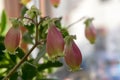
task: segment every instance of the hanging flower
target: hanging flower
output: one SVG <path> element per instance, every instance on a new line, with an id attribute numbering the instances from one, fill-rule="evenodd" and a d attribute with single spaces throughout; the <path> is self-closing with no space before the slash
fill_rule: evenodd
<path id="1" fill-rule="evenodd" d="M 46 46 L 47 52 L 50 58 L 53 60 L 57 59 L 59 57 L 63 56 L 64 44 L 64 40 L 61 33 L 60 32 L 55 25 L 53 25 L 49 27 L 47 37 L 47 41 Z"/>
<path id="2" fill-rule="evenodd" d="M 69 67 L 71 70 L 71 71 L 75 71 L 80 69 L 80 65 L 82 62 L 82 57 L 81 52 L 78 47 L 73 40 L 73 36 L 68 36 L 66 39 L 66 41 L 64 51 L 65 55 L 64 58 L 66 63 Z"/>
<path id="3" fill-rule="evenodd" d="M 87 39 L 88 39 L 91 44 L 95 43 L 96 37 L 96 31 L 94 26 L 92 22 L 93 19 L 89 19 L 85 21 L 86 26 L 85 29 L 85 35 Z"/>
<path id="4" fill-rule="evenodd" d="M 60 0 L 50 0 L 51 4 L 55 7 L 57 8 L 59 6 L 60 2 Z"/>
<path id="5" fill-rule="evenodd" d="M 32 0 L 21 0 L 21 2 L 24 6 L 25 5 L 31 1 Z"/>
<path id="6" fill-rule="evenodd" d="M 11 27 L 7 33 L 5 37 L 4 43 L 5 45 L 6 50 L 11 53 L 14 54 L 15 51 L 18 47 L 20 43 L 21 39 L 21 33 L 19 27 Z"/>

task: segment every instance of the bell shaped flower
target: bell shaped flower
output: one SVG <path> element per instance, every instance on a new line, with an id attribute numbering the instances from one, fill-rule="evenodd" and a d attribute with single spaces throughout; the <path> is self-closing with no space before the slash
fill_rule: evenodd
<path id="1" fill-rule="evenodd" d="M 51 4 L 56 8 L 59 6 L 60 2 L 60 0 L 50 0 Z"/>
<path id="2" fill-rule="evenodd" d="M 12 54 L 14 54 L 15 50 L 18 48 L 21 40 L 22 35 L 20 31 L 19 27 L 11 27 L 7 33 L 4 40 L 4 43 L 6 50 Z"/>
<path id="3" fill-rule="evenodd" d="M 91 44 L 95 43 L 96 37 L 96 30 L 92 22 L 92 19 L 88 19 L 87 21 L 86 19 L 85 25 L 86 23 L 85 32 L 85 36 L 89 41 Z"/>
<path id="4" fill-rule="evenodd" d="M 82 56 L 81 52 L 75 42 L 74 42 L 72 37 L 70 36 L 68 36 L 65 41 L 66 41 L 65 44 L 64 51 L 65 55 L 64 58 L 66 63 L 69 67 L 71 71 L 75 71 L 80 69 L 80 66 L 82 62 Z"/>
<path id="5" fill-rule="evenodd" d="M 53 61 L 59 57 L 63 56 L 64 54 L 63 55 L 64 45 L 64 40 L 61 33 L 57 28 L 55 25 L 53 25 L 49 27 L 47 37 L 46 48 L 48 55 Z"/>

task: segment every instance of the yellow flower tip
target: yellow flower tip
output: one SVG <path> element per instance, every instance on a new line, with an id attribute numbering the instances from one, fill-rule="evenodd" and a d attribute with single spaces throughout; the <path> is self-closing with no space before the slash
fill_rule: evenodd
<path id="1" fill-rule="evenodd" d="M 96 38 L 92 38 L 94 39 L 89 39 L 90 44 L 95 44 L 96 40 Z"/>
<path id="2" fill-rule="evenodd" d="M 6 49 L 2 51 L 5 53 L 10 53 L 8 54 L 14 55 L 19 52 L 14 51 L 10 51 Z"/>
<path id="3" fill-rule="evenodd" d="M 32 0 L 21 0 L 21 4 L 26 5 L 28 4 L 26 3 L 28 3 Z"/>
<path id="4" fill-rule="evenodd" d="M 59 54 L 55 54 L 51 56 L 49 56 L 50 61 L 54 62 L 58 60 L 59 58 L 64 56 L 64 53 L 57 53 Z"/>
<path id="5" fill-rule="evenodd" d="M 69 67 L 69 71 L 72 72 L 79 71 L 80 69 L 80 67 L 70 66 Z"/>
<path id="6" fill-rule="evenodd" d="M 56 8 L 58 7 L 58 4 L 56 4 L 52 5 Z"/>

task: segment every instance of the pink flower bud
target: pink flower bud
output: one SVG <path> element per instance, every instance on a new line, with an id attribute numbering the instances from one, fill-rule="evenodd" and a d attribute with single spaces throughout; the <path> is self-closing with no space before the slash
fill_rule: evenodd
<path id="1" fill-rule="evenodd" d="M 60 2 L 60 0 L 50 0 L 51 4 L 55 7 L 57 8 Z"/>
<path id="2" fill-rule="evenodd" d="M 91 24 L 88 25 L 90 26 L 86 26 L 85 29 L 85 34 L 86 38 L 90 41 L 91 44 L 95 43 L 96 37 L 96 31 L 94 26 L 91 22 Z"/>
<path id="3" fill-rule="evenodd" d="M 73 40 L 71 40 L 67 41 L 67 43 L 65 45 L 65 49 L 64 50 L 65 56 L 64 56 L 66 64 L 67 64 L 72 71 L 75 71 L 80 69 L 80 65 L 82 62 L 82 55 L 79 49 Z"/>
<path id="4" fill-rule="evenodd" d="M 18 47 L 20 43 L 21 37 L 21 33 L 18 27 L 11 27 L 7 33 L 5 37 L 4 43 L 5 45 L 5 47 L 7 50 L 8 51 L 11 53 L 14 53 L 15 51 Z"/>
<path id="5" fill-rule="evenodd" d="M 96 31 L 94 25 L 92 24 L 93 18 L 89 18 L 84 22 L 86 26 L 85 29 L 85 36 L 89 41 L 91 44 L 95 43 L 96 37 Z"/>
<path id="6" fill-rule="evenodd" d="M 60 32 L 54 25 L 53 25 L 49 27 L 47 37 L 47 41 L 46 46 L 47 52 L 49 57 L 54 60 L 58 58 L 59 57 L 63 56 L 64 44 L 64 40 L 61 33 Z"/>

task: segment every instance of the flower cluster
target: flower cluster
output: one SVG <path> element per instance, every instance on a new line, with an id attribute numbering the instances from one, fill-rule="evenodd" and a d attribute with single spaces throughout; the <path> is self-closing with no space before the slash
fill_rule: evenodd
<path id="1" fill-rule="evenodd" d="M 40 18 L 41 21 L 38 20 L 38 18 L 40 15 L 39 11 L 36 7 L 32 6 L 30 10 L 26 11 L 26 16 L 22 19 L 21 20 L 22 23 L 22 20 L 24 25 L 28 25 L 32 23 L 35 25 L 36 29 L 35 41 L 35 45 L 40 45 L 40 41 L 41 41 L 43 37 L 38 36 L 44 33 L 45 35 L 46 33 L 45 37 L 46 41 L 44 44 L 46 44 L 46 51 L 49 57 L 52 61 L 54 61 L 63 56 L 66 63 L 72 71 L 75 71 L 80 69 L 80 66 L 82 62 L 82 55 L 80 50 L 75 42 L 74 43 L 75 36 L 69 35 L 67 29 L 63 29 L 61 26 L 61 24 L 59 27 L 58 23 L 60 24 L 59 20 L 60 19 L 55 18 L 51 19 L 52 18 Z M 17 49 L 20 44 L 21 38 L 21 33 L 19 27 L 16 27 L 17 26 L 19 26 L 16 24 L 19 24 L 19 20 L 15 25 L 16 21 L 13 22 L 15 22 L 13 26 L 15 26 L 14 27 L 11 27 L 7 33 L 7 34 L 4 41 L 5 46 L 8 52 L 9 51 L 10 53 L 14 53 L 16 49 Z M 85 35 L 86 37 L 92 44 L 95 43 L 96 36 L 96 32 L 94 27 L 92 23 L 92 19 L 90 18 L 85 21 L 86 26 L 85 29 Z M 40 31 L 43 33 L 39 34 L 39 32 Z M 52 2 L 56 1 L 60 1 L 58 0 L 55 0 Z M 56 26 L 56 21 L 58 21 L 57 24 Z"/>
<path id="2" fill-rule="evenodd" d="M 15 73 L 16 79 L 18 78 L 26 80 L 27 78 L 30 79 L 35 78 L 33 79 L 38 79 L 39 75 L 40 75 L 42 79 L 42 75 L 37 72 L 40 71 L 41 71 L 47 68 L 52 67 L 59 67 L 63 65 L 59 61 L 55 61 L 62 57 L 67 65 L 71 71 L 75 71 L 80 69 L 80 66 L 82 62 L 82 55 L 81 51 L 75 42 L 74 39 L 76 39 L 76 36 L 74 35 L 70 35 L 68 31 L 66 30 L 69 28 L 73 25 L 82 20 L 86 18 L 87 17 L 84 17 L 77 21 L 73 23 L 66 27 L 63 27 L 61 23 L 61 21 L 62 17 L 58 18 L 52 18 L 48 16 L 42 17 L 40 11 L 34 6 L 33 6 L 29 9 L 28 9 L 25 7 L 23 7 L 21 14 L 21 17 L 15 18 L 16 19 L 11 19 L 12 25 L 12 26 L 8 31 L 4 39 L 4 43 L 6 50 L 3 52 L 7 52 L 11 54 L 6 56 L 11 56 L 10 59 L 12 59 L 12 63 L 14 62 L 17 63 L 11 70 L 8 74 L 6 73 L 5 73 L 3 74 L 7 74 L 3 80 L 8 80 L 13 73 Z M 94 26 L 92 22 L 93 19 L 92 18 L 88 18 L 84 23 L 85 23 L 85 36 L 91 44 L 95 43 L 96 37 L 96 31 Z M 50 0 L 51 4 L 56 8 L 59 6 L 60 2 L 60 0 Z M 37 50 L 38 54 L 37 54 L 36 58 L 29 57 L 29 56 L 35 48 L 39 49 Z M 19 73 L 19 70 L 22 71 L 22 75 L 18 75 L 18 77 L 17 78 L 15 71 L 19 68 L 22 68 L 18 70 Z M 21 3 L 25 5 L 23 6 L 27 5 L 31 0 L 21 0 Z M 22 64 L 25 66 L 25 63 L 24 65 L 23 63 L 27 60 L 29 61 L 27 62 L 31 64 L 26 64 L 26 65 L 26 67 L 22 67 L 20 67 Z M 46 62 L 47 59 L 47 63 L 40 64 L 39 61 L 41 58 Z M 29 45 L 29 44 L 33 46 L 29 49 L 27 45 Z M 25 69 L 27 69 L 30 68 L 30 73 Z M 26 71 L 29 76 L 25 77 Z M 15 53 L 18 52 L 18 53 L 15 57 Z M 18 50 L 17 48 L 20 46 L 20 47 Z M 6 70 L 10 70 L 8 69 L 4 70 L 7 72 Z M 32 72 L 34 73 L 31 74 L 31 71 Z M 11 62 L 9 63 L 10 65 L 11 63 Z M 24 44 L 25 41 L 25 46 Z M 13 56 L 10 55 L 12 54 Z M 51 61 L 48 60 L 50 59 Z M 24 50 L 23 48 L 24 46 Z M 19 64 L 18 62 L 19 60 Z"/>
<path id="3" fill-rule="evenodd" d="M 47 48 L 47 52 L 52 61 L 53 61 L 59 58 L 60 57 L 64 57 L 66 63 L 72 71 L 78 70 L 80 67 L 81 62 L 82 64 L 82 56 L 81 52 L 76 44 L 73 39 L 74 39 L 74 37 L 69 35 L 65 37 L 65 41 L 64 38 L 63 39 L 62 35 L 60 31 L 55 25 L 51 25 L 48 30 L 47 40 L 46 47 Z"/>
<path id="4" fill-rule="evenodd" d="M 46 48 L 47 46 L 47 52 L 52 61 L 53 61 L 59 58 L 60 57 L 64 57 L 66 63 L 72 71 L 75 71 L 80 69 L 80 65 L 82 62 L 82 55 L 80 50 L 74 41 L 75 37 L 71 35 L 69 35 L 69 34 L 65 36 L 65 40 L 62 36 L 62 33 L 60 31 L 57 27 L 58 26 L 52 25 L 51 25 L 48 30 L 47 39 Z M 94 26 L 92 22 L 93 19 L 92 18 L 88 18 L 85 22 L 86 27 L 85 28 L 85 35 L 87 39 L 88 39 L 91 44 L 95 43 L 96 37 L 96 31 Z"/>

